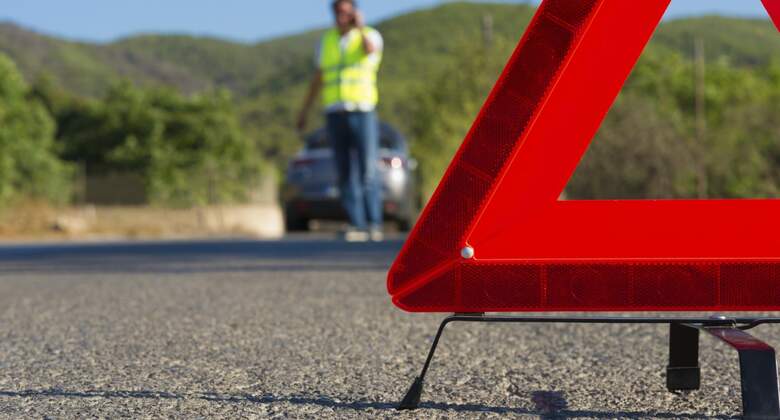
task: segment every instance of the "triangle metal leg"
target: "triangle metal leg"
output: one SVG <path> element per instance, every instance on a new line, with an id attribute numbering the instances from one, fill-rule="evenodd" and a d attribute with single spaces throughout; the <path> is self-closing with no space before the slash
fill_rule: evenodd
<path id="1" fill-rule="evenodd" d="M 446 327 L 450 322 L 465 319 L 457 314 L 452 316 L 445 318 L 440 325 L 429 352 L 425 363 L 420 375 L 417 377 L 397 408 L 399 410 L 413 410 L 418 409 L 424 387 L 424 380 L 434 356 L 440 339 Z M 482 314 L 470 314 L 479 318 Z"/>
<path id="2" fill-rule="evenodd" d="M 775 349 L 744 331 L 765 324 L 780 324 L 780 318 L 729 318 L 723 317 L 701 318 L 625 317 L 541 317 L 487 316 L 481 313 L 469 314 L 455 314 L 444 319 L 440 325 L 421 373 L 414 381 L 397 408 L 401 410 L 413 410 L 419 408 L 426 375 L 446 326 L 453 322 L 501 323 L 565 323 L 588 324 L 670 324 L 669 363 L 667 370 L 667 388 L 672 391 L 695 390 L 700 388 L 699 345 L 700 330 L 733 347 L 739 353 L 743 411 L 743 418 L 750 420 L 767 419 L 780 420 L 780 390 Z"/>
<path id="3" fill-rule="evenodd" d="M 698 390 L 700 387 L 700 369 L 698 360 L 699 354 L 699 329 L 684 324 L 676 323 L 671 323 L 670 328 L 669 351 L 669 364 L 667 368 L 667 389 L 670 391 L 685 391 Z"/>
<path id="4" fill-rule="evenodd" d="M 743 412 L 743 419 L 780 419 L 780 392 L 778 388 L 778 374 L 775 351 L 771 346 L 742 330 L 735 327 L 701 327 L 702 330 L 735 349 L 739 355 Z"/>

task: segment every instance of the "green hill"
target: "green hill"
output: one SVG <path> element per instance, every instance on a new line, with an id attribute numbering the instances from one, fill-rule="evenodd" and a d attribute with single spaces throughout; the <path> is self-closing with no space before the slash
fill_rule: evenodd
<path id="1" fill-rule="evenodd" d="M 718 16 L 708 16 L 704 17 L 675 20 L 662 24 L 651 45 L 667 47 L 681 52 L 690 57 L 693 53 L 693 38 L 698 37 L 704 40 L 707 58 L 713 60 L 724 57 L 739 65 L 759 65 L 766 64 L 772 57 L 776 57 L 780 51 L 780 36 L 772 23 L 768 20 L 727 18 Z"/>
<path id="2" fill-rule="evenodd" d="M 217 39 L 173 35 L 169 36 L 149 35 L 132 37 L 106 44 L 95 44 L 67 41 L 33 32 L 10 23 L 0 23 L 0 50 L 14 60 L 28 80 L 33 80 L 45 72 L 69 91 L 82 95 L 101 94 L 116 77 L 123 77 L 140 84 L 161 84 L 174 86 L 184 92 L 195 92 L 214 87 L 228 88 L 239 97 L 254 96 L 268 91 L 279 92 L 300 82 L 309 74 L 312 50 L 321 32 L 315 31 L 253 44 L 236 43 Z M 496 35 L 512 40 L 519 39 L 534 10 L 528 5 L 449 3 L 435 8 L 410 13 L 381 22 L 377 25 L 386 38 L 387 52 L 383 73 L 388 84 L 417 78 L 433 71 L 464 42 L 481 38 L 483 16 L 492 16 Z M 692 19 L 675 20 L 663 24 L 654 39 L 653 44 L 689 53 L 693 35 L 704 38 L 710 57 L 726 55 L 740 64 L 765 63 L 772 54 L 780 49 L 780 37 L 770 22 L 712 16 Z"/>
<path id="3" fill-rule="evenodd" d="M 154 83 L 171 84 L 184 90 L 202 89 L 211 83 L 205 79 L 198 79 L 184 68 L 159 60 L 155 60 L 146 53 L 122 47 L 121 43 L 104 45 L 70 42 L 32 32 L 8 23 L 0 24 L 0 52 L 4 53 L 14 60 L 28 80 L 32 81 L 43 75 L 49 76 L 60 86 L 73 93 L 92 96 L 103 93 L 111 83 L 121 76 L 140 84 L 149 84 Z"/>
<path id="4" fill-rule="evenodd" d="M 33 82 L 42 77 L 74 95 L 87 98 L 100 98 L 122 78 L 141 86 L 168 85 L 186 94 L 223 89 L 231 91 L 239 112 L 244 132 L 257 144 L 267 158 L 275 161 L 280 168 L 300 145 L 298 134 L 292 129 L 294 118 L 313 68 L 312 53 L 322 31 L 314 31 L 252 44 L 203 37 L 149 35 L 132 37 L 105 44 L 74 42 L 36 33 L 10 23 L 0 24 L 0 51 L 15 61 L 27 80 Z M 386 49 L 380 80 L 382 118 L 396 124 L 416 141 L 425 136 L 427 124 L 449 119 L 445 142 L 432 130 L 427 146 L 417 148 L 417 153 L 449 155 L 451 148 L 456 146 L 480 104 L 536 9 L 526 4 L 501 4 L 449 2 L 436 7 L 391 18 L 376 25 L 385 37 Z M 658 113 L 658 124 L 672 120 L 668 140 L 688 132 L 692 113 L 693 71 L 691 66 L 694 38 L 702 39 L 714 77 L 731 78 L 757 77 L 752 87 L 769 80 L 766 72 L 755 75 L 754 69 L 762 69 L 775 62 L 780 46 L 780 36 L 769 21 L 709 16 L 668 21 L 661 25 L 629 86 L 632 97 L 623 102 Z M 706 91 L 718 105 L 727 109 L 732 98 L 716 90 Z M 661 97 L 673 102 L 663 105 L 679 114 L 668 114 L 666 109 L 656 109 L 644 102 Z M 461 87 L 446 84 L 470 84 L 460 96 L 450 97 L 435 90 L 454 91 Z M 485 48 L 485 20 L 491 21 L 491 48 Z M 443 159 L 427 176 L 430 185 L 447 159 Z M 637 175 L 636 192 L 641 193 L 645 175 Z M 426 122 L 418 118 L 426 106 L 431 107 Z M 714 125 L 724 118 L 709 109 Z M 447 72 L 458 73 L 459 77 L 447 82 Z M 619 127 L 616 117 L 604 126 Z M 690 191 L 686 183 L 678 191 Z M 442 149 L 439 140 L 450 145 Z M 626 122 L 625 132 L 633 132 Z"/>

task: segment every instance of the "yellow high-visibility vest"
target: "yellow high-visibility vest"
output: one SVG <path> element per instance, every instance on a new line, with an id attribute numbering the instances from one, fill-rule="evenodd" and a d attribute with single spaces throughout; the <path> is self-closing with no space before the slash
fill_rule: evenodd
<path id="1" fill-rule="evenodd" d="M 379 59 L 371 59 L 363 47 L 362 38 L 356 34 L 348 34 L 349 40 L 345 49 L 341 49 L 341 35 L 337 29 L 330 29 L 323 37 L 320 53 L 320 66 L 323 76 L 323 104 L 326 108 L 334 104 L 345 103 L 374 106 L 378 103 L 377 75 L 381 58 L 381 52 L 377 52 Z M 372 30 L 370 27 L 363 30 Z"/>

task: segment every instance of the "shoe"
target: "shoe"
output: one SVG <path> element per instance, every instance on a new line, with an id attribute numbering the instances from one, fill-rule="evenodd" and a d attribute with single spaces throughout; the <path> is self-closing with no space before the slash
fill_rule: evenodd
<path id="1" fill-rule="evenodd" d="M 370 240 L 374 242 L 379 242 L 383 241 L 384 237 L 383 230 L 379 227 L 372 227 L 369 231 Z"/>
<path id="2" fill-rule="evenodd" d="M 342 232 L 343 239 L 347 242 L 367 242 L 370 238 L 369 232 L 351 227 Z"/>

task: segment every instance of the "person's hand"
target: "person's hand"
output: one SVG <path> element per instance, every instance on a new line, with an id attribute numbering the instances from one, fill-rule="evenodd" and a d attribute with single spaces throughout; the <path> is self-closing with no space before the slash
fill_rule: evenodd
<path id="1" fill-rule="evenodd" d="M 365 20 L 363 15 L 361 11 L 359 10 L 355 10 L 354 12 L 354 16 L 353 21 L 356 28 L 361 29 L 365 26 Z"/>

